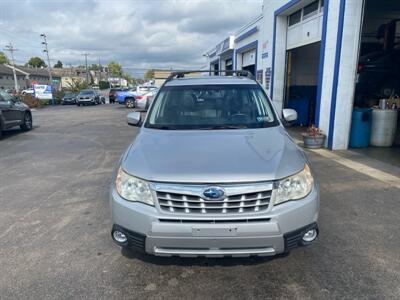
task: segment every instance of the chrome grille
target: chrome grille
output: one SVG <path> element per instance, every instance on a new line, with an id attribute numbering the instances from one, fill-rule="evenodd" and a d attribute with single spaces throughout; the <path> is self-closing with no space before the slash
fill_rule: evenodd
<path id="1" fill-rule="evenodd" d="M 260 191 L 230 195 L 223 199 L 219 200 L 207 200 L 198 195 L 191 195 L 182 193 L 161 191 L 156 192 L 159 205 L 162 211 L 171 213 L 204 214 L 223 214 L 250 213 L 259 212 L 267 210 L 270 202 L 271 194 L 271 190 Z"/>

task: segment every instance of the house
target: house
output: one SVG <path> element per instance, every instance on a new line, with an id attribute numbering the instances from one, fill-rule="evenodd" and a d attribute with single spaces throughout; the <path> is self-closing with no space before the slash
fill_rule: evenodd
<path id="1" fill-rule="evenodd" d="M 81 81 L 82 82 L 88 80 L 90 84 L 98 85 L 100 81 L 108 81 L 108 75 L 106 71 L 100 70 L 92 70 L 86 71 L 86 69 L 81 67 L 71 67 L 69 68 L 53 68 L 52 73 L 58 76 L 61 80 L 60 87 L 64 89 L 70 87 L 73 82 Z"/>
<path id="2" fill-rule="evenodd" d="M 15 66 L 17 76 L 18 86 L 19 90 L 30 88 L 34 84 L 50 84 L 50 77 L 47 69 L 37 68 L 22 66 Z M 5 88 L 14 88 L 13 67 L 7 64 L 0 65 L 0 82 L 0 86 L 3 86 Z M 53 74 L 53 83 L 54 88 L 58 89 L 61 78 L 56 75 L 57 74 Z"/>
<path id="3" fill-rule="evenodd" d="M 9 66 L 2 64 L 0 64 L 0 88 L 9 89 L 13 89 L 15 86 L 13 74 L 13 70 Z M 16 70 L 17 79 L 18 85 L 20 89 L 25 89 L 25 88 L 30 86 L 28 81 L 26 79 L 26 74 L 20 71 Z"/>

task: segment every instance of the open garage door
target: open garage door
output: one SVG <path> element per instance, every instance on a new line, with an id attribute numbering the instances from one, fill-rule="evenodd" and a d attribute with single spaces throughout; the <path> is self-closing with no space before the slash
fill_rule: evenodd
<path id="1" fill-rule="evenodd" d="M 359 49 L 359 61 L 356 67 L 357 77 L 355 85 L 354 107 L 351 132 L 350 133 L 350 147 L 361 147 L 374 146 L 376 149 L 369 149 L 367 153 L 392 159 L 400 166 L 400 148 L 392 150 L 383 147 L 400 147 L 400 126 L 398 119 L 400 104 L 399 98 L 400 94 L 400 0 L 365 0 L 363 21 Z M 360 131 L 357 126 L 361 124 L 367 129 L 362 137 Z M 360 118 L 356 112 L 363 112 L 371 117 Z"/>
<path id="2" fill-rule="evenodd" d="M 254 49 L 243 53 L 242 56 L 242 69 L 245 70 L 249 71 L 254 75 L 255 75 L 256 63 L 256 50 Z"/>
<path id="3" fill-rule="evenodd" d="M 284 96 L 284 107 L 295 109 L 298 113 L 297 125 L 304 126 L 308 126 L 315 123 L 315 116 L 318 78 L 321 34 L 323 14 L 324 1 L 320 0 L 310 2 L 287 16 L 286 53 L 286 66 Z"/>
<path id="4" fill-rule="evenodd" d="M 320 46 L 320 42 L 319 42 L 292 49 L 287 51 L 286 85 L 285 100 L 285 107 L 294 109 L 297 111 L 298 115 L 297 125 L 304 126 L 308 126 L 315 123 L 315 115 L 318 77 Z"/>

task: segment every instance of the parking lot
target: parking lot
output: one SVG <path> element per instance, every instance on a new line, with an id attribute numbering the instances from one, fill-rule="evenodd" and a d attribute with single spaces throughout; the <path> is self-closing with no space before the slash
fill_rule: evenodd
<path id="1" fill-rule="evenodd" d="M 361 298 L 390 299 L 400 298 L 400 280 L 399 187 L 374 178 L 315 152 L 307 152 L 319 179 L 321 191 L 320 237 L 311 247 L 295 249 L 288 255 L 275 258 L 205 259 L 159 258 L 123 251 L 112 242 L 110 235 L 111 222 L 108 206 L 108 195 L 111 176 L 121 154 L 139 130 L 126 125 L 127 108 L 118 104 L 89 107 L 50 107 L 33 111 L 34 129 L 26 134 L 16 130 L 6 132 L 0 143 L 0 299 L 34 299 L 85 298 L 95 299 L 138 298 L 168 299 L 179 298 L 207 299 L 214 298 L 281 298 L 348 299 Z"/>

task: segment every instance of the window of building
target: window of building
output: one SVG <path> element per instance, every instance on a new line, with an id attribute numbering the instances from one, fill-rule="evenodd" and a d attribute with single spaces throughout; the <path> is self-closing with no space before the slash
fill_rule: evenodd
<path id="1" fill-rule="evenodd" d="M 315 1 L 310 4 L 304 7 L 303 10 L 303 20 L 308 18 L 312 16 L 317 14 L 318 13 L 319 5 L 319 1 Z"/>
<path id="2" fill-rule="evenodd" d="M 301 20 L 302 10 L 299 10 L 294 13 L 290 15 L 289 14 L 288 20 L 289 18 L 289 26 L 295 25 L 296 24 L 300 22 Z"/>

